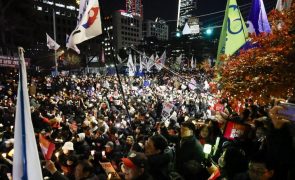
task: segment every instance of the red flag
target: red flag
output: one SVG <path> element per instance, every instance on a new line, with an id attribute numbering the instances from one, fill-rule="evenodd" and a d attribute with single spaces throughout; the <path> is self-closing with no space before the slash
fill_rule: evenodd
<path id="1" fill-rule="evenodd" d="M 42 151 L 43 157 L 44 155 L 45 160 L 50 160 L 54 150 L 55 150 L 55 144 L 50 142 L 50 141 L 46 139 L 43 135 L 39 134 L 39 143 Z"/>
<path id="2" fill-rule="evenodd" d="M 219 169 L 217 168 L 211 175 L 208 179 L 209 180 L 216 180 L 221 174 Z"/>

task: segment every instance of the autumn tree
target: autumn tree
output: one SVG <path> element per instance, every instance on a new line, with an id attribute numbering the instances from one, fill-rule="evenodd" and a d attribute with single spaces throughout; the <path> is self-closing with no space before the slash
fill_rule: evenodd
<path id="1" fill-rule="evenodd" d="M 272 27 L 272 31 L 269 35 L 263 33 L 257 36 L 251 34 L 251 44 L 255 46 L 254 48 L 239 52 L 239 54 L 231 57 L 226 61 L 224 61 L 220 71 L 222 76 L 219 82 L 223 91 L 223 95 L 239 98 L 244 98 L 251 97 L 261 102 L 268 102 L 271 98 L 269 97 L 276 97 L 285 98 L 294 93 L 295 89 L 295 11 L 295 2 L 293 5 L 288 11 L 281 12 L 274 10 L 269 13 L 269 21 Z"/>

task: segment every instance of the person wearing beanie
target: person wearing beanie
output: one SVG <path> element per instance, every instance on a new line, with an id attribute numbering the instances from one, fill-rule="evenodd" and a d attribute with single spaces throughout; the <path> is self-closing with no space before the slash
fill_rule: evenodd
<path id="1" fill-rule="evenodd" d="M 194 134 L 195 130 L 195 125 L 190 121 L 186 121 L 181 124 L 181 128 L 180 132 L 181 138 L 180 142 L 176 147 L 176 170 L 186 179 L 200 179 L 200 174 L 204 173 L 201 167 L 201 163 L 204 159 L 203 147 L 200 143 L 196 138 Z"/>

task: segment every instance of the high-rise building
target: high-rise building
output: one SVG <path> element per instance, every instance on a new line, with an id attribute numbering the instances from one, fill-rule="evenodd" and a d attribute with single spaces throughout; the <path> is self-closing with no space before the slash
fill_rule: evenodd
<path id="1" fill-rule="evenodd" d="M 7 21 L 11 21 L 14 20 L 15 22 L 10 23 L 14 30 L 10 31 L 2 27 L 0 31 L 4 32 L 4 43 L 0 45 L 0 54 L 6 55 L 10 55 L 17 54 L 17 46 L 22 45 L 26 50 L 26 55 L 34 52 L 31 51 L 39 51 L 43 49 L 47 51 L 46 42 L 46 32 L 53 38 L 53 10 L 55 10 L 56 37 L 56 41 L 60 44 L 65 45 L 66 33 L 70 33 L 74 28 L 76 24 L 76 17 L 78 13 L 78 5 L 74 2 L 70 1 L 58 0 L 35 0 L 33 1 L 17 2 L 13 2 L 10 6 L 9 13 L 5 13 L 5 16 L 4 16 Z M 12 17 L 14 18 L 9 17 L 5 17 L 13 13 L 17 9 L 12 7 L 19 7 L 24 8 L 22 12 L 15 12 L 16 15 Z M 22 35 L 18 35 L 19 32 Z"/>
<path id="2" fill-rule="evenodd" d="M 56 37 L 56 41 L 60 44 L 65 44 L 66 36 L 66 34 L 70 34 L 76 26 L 77 20 L 76 16 L 77 17 L 79 9 L 78 4 L 72 2 L 61 0 L 35 0 L 34 3 L 34 8 L 37 12 L 40 18 L 39 21 L 41 25 L 52 38 L 54 38 L 53 35 L 53 10 L 55 11 L 55 15 Z M 44 33 L 44 40 L 45 38 L 45 31 Z"/>
<path id="3" fill-rule="evenodd" d="M 178 8 L 177 25 L 177 30 L 182 30 L 185 24 L 185 23 L 189 18 L 194 16 L 196 11 L 196 0 L 179 0 Z"/>
<path id="4" fill-rule="evenodd" d="M 125 11 L 121 10 L 117 11 L 116 11 L 110 16 L 108 16 L 104 18 L 104 25 L 105 25 L 103 29 L 104 32 L 103 47 L 105 51 L 106 57 L 112 54 L 111 53 L 111 51 L 113 47 L 117 51 L 123 48 L 126 48 L 139 45 L 139 44 L 142 39 L 142 21 L 143 23 L 142 17 L 130 14 Z M 113 45 L 114 47 L 111 46 Z"/>
<path id="5" fill-rule="evenodd" d="M 126 12 L 133 15 L 142 17 L 143 15 L 143 11 L 142 0 L 126 0 Z"/>
<path id="6" fill-rule="evenodd" d="M 160 20 L 157 22 L 150 20 L 146 20 L 143 24 L 143 38 L 150 37 L 155 37 L 159 40 L 168 40 L 169 33 L 168 30 L 169 30 L 168 26 L 164 20 Z"/>

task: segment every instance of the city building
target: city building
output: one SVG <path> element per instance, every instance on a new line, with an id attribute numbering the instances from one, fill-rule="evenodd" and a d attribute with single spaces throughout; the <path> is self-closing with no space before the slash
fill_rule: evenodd
<path id="1" fill-rule="evenodd" d="M 10 23 L 14 30 L 12 31 L 1 29 L 1 34 L 4 34 L 4 40 L 1 39 L 1 42 L 5 42 L 0 44 L 0 55 L 3 57 L 8 57 L 5 59 L 13 59 L 13 57 L 18 57 L 17 46 L 21 46 L 26 50 L 25 57 L 32 58 L 32 62 L 35 60 L 34 57 L 37 57 L 39 61 L 48 62 L 41 58 L 48 58 L 53 59 L 54 56 L 48 56 L 48 49 L 46 45 L 46 32 L 54 39 L 53 16 L 53 9 L 55 13 L 56 35 L 56 39 L 57 43 L 64 47 L 66 43 L 66 34 L 70 34 L 76 25 L 76 18 L 79 10 L 78 5 L 75 1 L 53 0 L 35 0 L 31 1 L 29 5 L 27 1 L 23 2 L 16 2 L 11 4 L 11 8 L 8 10 L 13 11 L 17 7 L 26 8 L 25 12 L 15 12 L 13 18 L 5 17 Z M 8 29 L 11 27 L 6 27 Z"/>
<path id="2" fill-rule="evenodd" d="M 143 24 L 143 38 L 150 37 L 155 37 L 159 40 L 163 41 L 168 40 L 169 33 L 169 29 L 168 26 L 164 20 L 155 21 L 149 20 L 145 20 Z"/>
<path id="3" fill-rule="evenodd" d="M 53 25 L 53 11 L 55 11 L 55 17 L 56 37 L 56 42 L 63 45 L 66 43 L 66 34 L 70 34 L 72 32 L 76 25 L 77 21 L 77 17 L 79 10 L 79 5 L 76 3 L 71 2 L 73 1 L 55 0 L 35 0 L 34 3 L 34 8 L 37 12 L 40 18 L 39 22 L 40 22 L 41 27 L 46 30 L 47 33 L 53 38 L 54 38 Z M 44 33 L 44 40 L 45 38 L 45 31 Z"/>
<path id="4" fill-rule="evenodd" d="M 185 24 L 188 20 L 190 18 L 194 16 L 196 12 L 196 0 L 179 0 L 178 7 L 177 25 L 177 30 L 182 30 Z"/>
<path id="5" fill-rule="evenodd" d="M 143 21 L 141 16 L 138 16 L 130 14 L 123 10 L 119 10 L 114 12 L 111 16 L 108 16 L 104 18 L 104 24 L 103 28 L 104 34 L 103 45 L 105 52 L 106 57 L 110 55 L 113 47 L 111 46 L 114 46 L 115 50 L 118 51 L 121 49 L 139 45 L 141 40 L 142 40 L 142 23 Z"/>
<path id="6" fill-rule="evenodd" d="M 126 12 L 135 16 L 143 17 L 143 9 L 142 0 L 126 0 Z"/>

